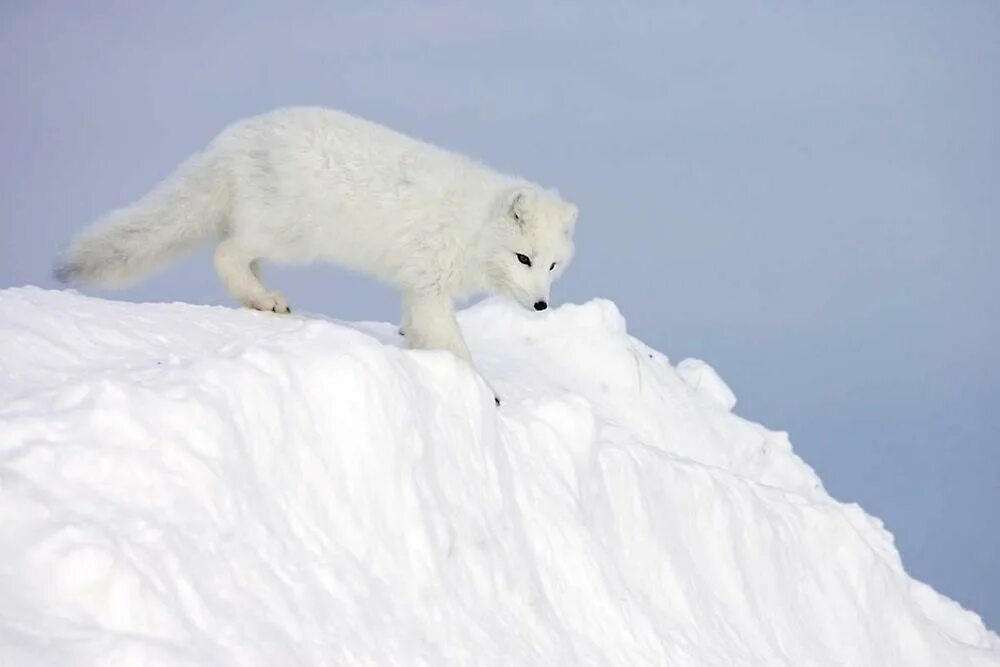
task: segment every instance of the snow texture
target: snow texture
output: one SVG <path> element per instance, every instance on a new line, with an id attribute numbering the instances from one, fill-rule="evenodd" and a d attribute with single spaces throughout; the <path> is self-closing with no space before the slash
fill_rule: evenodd
<path id="1" fill-rule="evenodd" d="M 507 401 L 499 410 L 479 376 L 447 352 L 402 350 L 395 326 L 180 304 L 129 304 L 31 288 L 0 290 L 0 665 L 324 665 L 1000 665 L 1000 640 L 974 615 L 905 574 L 890 533 L 857 506 L 831 500 L 813 471 L 793 453 L 787 437 L 733 415 L 734 395 L 706 363 L 690 359 L 676 366 L 629 335 L 614 304 L 599 300 L 534 314 L 497 299 L 464 311 L 459 319 L 480 368 Z"/>

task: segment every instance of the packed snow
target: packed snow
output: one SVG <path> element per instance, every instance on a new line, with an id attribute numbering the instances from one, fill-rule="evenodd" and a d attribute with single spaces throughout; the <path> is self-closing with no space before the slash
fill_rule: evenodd
<path id="1" fill-rule="evenodd" d="M 499 409 L 477 373 L 446 352 L 405 350 L 395 326 L 183 304 L 131 304 L 33 288 L 0 290 L 0 665 L 326 665 L 1000 665 L 1000 640 L 975 615 L 906 575 L 890 534 L 857 506 L 834 501 L 785 436 L 733 415 L 734 395 L 707 363 L 688 359 L 677 365 L 630 336 L 614 304 L 600 300 L 535 314 L 503 300 L 488 300 L 461 313 L 460 322 L 478 365 L 506 402 Z"/>

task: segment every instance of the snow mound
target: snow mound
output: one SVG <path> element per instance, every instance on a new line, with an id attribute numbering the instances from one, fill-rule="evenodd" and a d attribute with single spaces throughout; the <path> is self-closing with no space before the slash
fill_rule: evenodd
<path id="1" fill-rule="evenodd" d="M 690 358 L 684 360 L 677 365 L 676 370 L 683 380 L 691 386 L 716 402 L 727 410 L 732 410 L 736 404 L 736 396 L 728 386 L 719 376 L 714 369 L 702 360 Z"/>
<path id="2" fill-rule="evenodd" d="M 460 315 L 473 355 L 507 403 L 498 410 L 479 377 L 447 353 L 402 350 L 393 325 L 275 316 L 217 307 L 113 302 L 24 287 L 0 291 L 0 664 L 481 665 L 1000 665 L 1000 640 L 972 613 L 905 575 L 890 534 L 859 508 L 831 500 L 812 470 L 793 453 L 787 437 L 732 415 L 733 394 L 705 362 L 691 360 L 678 367 L 628 334 L 615 305 L 603 300 L 538 314 L 488 300 Z"/>

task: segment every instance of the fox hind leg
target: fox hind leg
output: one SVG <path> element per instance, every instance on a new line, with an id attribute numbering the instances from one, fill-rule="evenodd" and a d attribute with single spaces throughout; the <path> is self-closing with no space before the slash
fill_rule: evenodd
<path id="1" fill-rule="evenodd" d="M 398 330 L 398 334 L 404 337 L 411 326 L 411 319 L 410 308 L 404 300 L 403 311 Z"/>
<path id="2" fill-rule="evenodd" d="M 214 252 L 214 264 L 220 280 L 230 295 L 249 308 L 280 313 L 289 313 L 290 309 L 286 300 L 280 293 L 267 290 L 260 280 L 260 268 L 259 259 L 246 251 L 231 237 L 220 241 Z"/>

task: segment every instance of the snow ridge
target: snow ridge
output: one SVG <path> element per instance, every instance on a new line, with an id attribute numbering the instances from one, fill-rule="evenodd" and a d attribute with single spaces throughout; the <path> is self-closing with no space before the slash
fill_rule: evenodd
<path id="1" fill-rule="evenodd" d="M 906 575 L 889 532 L 858 507 L 830 499 L 814 472 L 793 453 L 788 437 L 732 415 L 735 397 L 709 365 L 693 359 L 672 367 L 666 358 L 630 336 L 614 304 L 600 300 L 535 314 L 495 299 L 462 312 L 460 322 L 478 364 L 507 402 L 499 411 L 479 377 L 446 352 L 401 350 L 394 326 L 179 304 L 129 304 L 34 288 L 0 290 L 0 664 L 720 665 L 1000 665 L 1000 641 L 975 615 Z"/>

